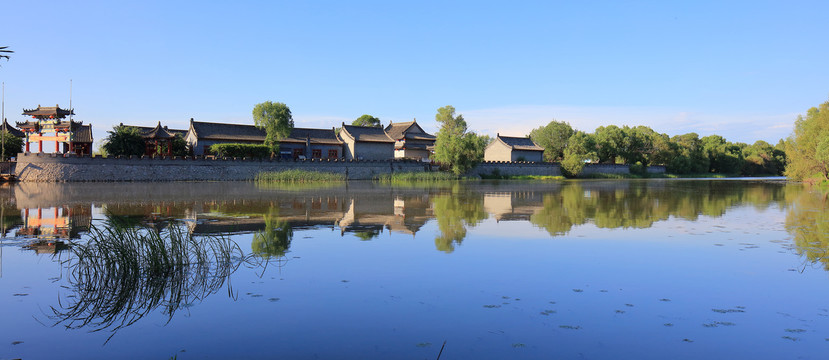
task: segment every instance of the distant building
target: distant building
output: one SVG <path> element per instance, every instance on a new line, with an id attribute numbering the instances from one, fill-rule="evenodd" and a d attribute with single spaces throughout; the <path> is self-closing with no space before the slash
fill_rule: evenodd
<path id="1" fill-rule="evenodd" d="M 431 155 L 434 151 L 434 145 L 436 140 L 435 136 L 427 133 L 414 121 L 409 122 L 391 123 L 384 129 L 387 135 L 395 141 L 394 150 L 394 157 L 421 160 L 429 160 Z"/>
<path id="2" fill-rule="evenodd" d="M 395 141 L 387 135 L 383 128 L 369 127 L 347 125 L 343 124 L 339 135 L 344 144 L 345 159 L 370 160 L 388 160 L 394 158 L 394 151 Z"/>
<path id="3" fill-rule="evenodd" d="M 231 124 L 203 122 L 195 121 L 191 118 L 189 130 L 187 132 L 185 139 L 194 155 L 199 156 L 210 154 L 209 147 L 214 144 L 231 143 L 256 144 L 263 144 L 265 139 L 265 131 L 252 125 Z"/>
<path id="4" fill-rule="evenodd" d="M 266 135 L 265 131 L 252 125 L 200 122 L 191 119 L 190 128 L 185 135 L 185 139 L 194 155 L 210 155 L 209 147 L 215 144 L 230 143 L 255 144 L 264 144 Z M 334 129 L 293 128 L 289 136 L 280 142 L 279 156 L 286 159 L 307 158 L 327 158 L 331 159 L 343 157 L 343 142 L 337 138 Z"/>
<path id="5" fill-rule="evenodd" d="M 91 125 L 87 125 L 71 120 L 64 120 L 66 116 L 75 115 L 72 109 L 62 109 L 57 105 L 53 107 L 43 107 L 39 105 L 36 109 L 24 109 L 22 115 L 31 116 L 34 121 L 18 122 L 18 128 L 25 134 L 25 152 L 30 152 L 30 143 L 38 143 L 38 152 L 43 152 L 43 141 L 55 141 L 55 153 L 74 153 L 80 155 L 91 155 L 92 135 Z"/>
<path id="6" fill-rule="evenodd" d="M 508 137 L 498 134 L 495 139 L 489 144 L 485 150 L 484 161 L 517 161 L 542 162 L 544 149 L 536 144 L 528 137 Z"/>
<path id="7" fill-rule="evenodd" d="M 147 127 L 127 125 L 126 126 L 137 128 L 145 142 L 145 155 L 153 155 L 158 153 L 158 148 L 166 149 L 166 155 L 171 156 L 172 154 L 172 142 L 175 137 L 180 135 L 183 140 L 186 136 L 188 130 L 182 130 L 170 129 L 166 126 L 162 126 L 159 120 L 157 127 Z M 121 126 L 125 126 L 122 122 Z M 163 148 L 165 144 L 167 148 Z"/>
<path id="8" fill-rule="evenodd" d="M 293 128 L 290 135 L 279 143 L 280 145 L 279 150 L 281 158 L 294 158 L 337 159 L 343 157 L 343 143 L 337 136 L 334 128 L 326 129 L 298 128 Z"/>

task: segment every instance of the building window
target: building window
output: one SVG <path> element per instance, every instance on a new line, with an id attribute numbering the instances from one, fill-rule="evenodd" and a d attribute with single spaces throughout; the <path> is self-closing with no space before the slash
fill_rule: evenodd
<path id="1" fill-rule="evenodd" d="M 328 150 L 328 158 L 330 159 L 334 159 L 338 158 L 338 150 L 334 149 L 332 150 Z"/>
<path id="2" fill-rule="evenodd" d="M 322 151 L 319 149 L 312 149 L 312 158 L 321 158 Z"/>
<path id="3" fill-rule="evenodd" d="M 293 158 L 297 158 L 301 156 L 304 156 L 304 152 L 303 149 L 299 148 L 295 148 L 297 149 L 293 149 Z"/>

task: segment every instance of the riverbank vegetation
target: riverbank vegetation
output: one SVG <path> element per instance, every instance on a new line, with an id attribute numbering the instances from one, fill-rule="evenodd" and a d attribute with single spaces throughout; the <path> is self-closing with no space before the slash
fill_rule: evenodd
<path id="1" fill-rule="evenodd" d="M 786 161 L 785 145 L 782 140 L 775 146 L 761 140 L 751 144 L 730 142 L 718 135 L 711 135 L 700 138 L 698 134 L 694 133 L 672 136 L 659 133 L 646 126 L 629 127 L 612 125 L 599 127 L 592 133 L 573 130 L 569 123 L 554 120 L 548 124 L 533 130 L 529 135 L 536 143 L 545 148 L 544 157 L 545 161 L 560 162 L 564 173 L 569 177 L 577 177 L 586 163 L 617 163 L 630 165 L 632 174 L 645 175 L 646 166 L 659 165 L 665 166 L 668 173 L 681 175 L 690 174 L 718 173 L 739 176 L 782 175 Z"/>
<path id="2" fill-rule="evenodd" d="M 252 158 L 261 159 L 267 157 L 271 154 L 271 147 L 263 144 L 252 144 L 230 143 L 225 143 L 221 144 L 215 144 L 210 146 L 210 152 L 220 157 L 225 157 Z"/>
<path id="3" fill-rule="evenodd" d="M 340 182 L 346 180 L 345 174 L 321 172 L 293 169 L 294 170 L 289 170 L 273 172 L 263 172 L 258 174 L 255 179 L 257 182 L 268 183 L 273 183 L 277 182 L 286 183 L 300 183 L 323 182 Z"/>
<path id="4" fill-rule="evenodd" d="M 785 175 L 793 180 L 804 181 L 811 183 L 829 184 L 829 100 L 808 110 L 805 117 L 800 114 L 795 121 L 793 134 L 786 140 L 786 150 L 789 157 L 785 171 Z"/>

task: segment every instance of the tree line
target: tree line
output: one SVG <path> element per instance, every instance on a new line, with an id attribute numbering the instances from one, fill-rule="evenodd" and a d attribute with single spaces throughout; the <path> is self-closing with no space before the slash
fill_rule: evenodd
<path id="1" fill-rule="evenodd" d="M 575 130 L 568 123 L 554 120 L 548 124 L 532 130 L 528 137 L 545 149 L 544 156 L 545 161 L 560 162 L 565 173 L 572 176 L 578 175 L 586 163 L 629 164 L 633 173 L 644 173 L 646 166 L 657 165 L 665 166 L 669 173 L 686 174 L 718 173 L 749 176 L 762 175 L 779 175 L 783 173 L 786 161 L 785 146 L 783 140 L 774 146 L 761 140 L 749 145 L 745 143 L 728 141 L 720 135 L 712 135 L 701 137 L 695 133 L 672 136 L 657 132 L 646 126 L 600 126 L 592 133 Z"/>

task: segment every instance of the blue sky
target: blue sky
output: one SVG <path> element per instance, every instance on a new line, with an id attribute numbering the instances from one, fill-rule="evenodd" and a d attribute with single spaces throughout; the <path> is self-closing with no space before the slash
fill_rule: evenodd
<path id="1" fill-rule="evenodd" d="M 331 1 L 245 1 L 223 2 L 201 1 L 25 1 L 0 2 L 0 43 L 15 51 L 10 60 L 0 62 L 0 81 L 6 82 L 5 113 L 9 121 L 22 121 L 21 110 L 42 105 L 68 107 L 71 78 L 76 119 L 93 124 L 97 142 L 116 124 L 153 125 L 159 121 L 173 128 L 186 128 L 189 119 L 252 124 L 251 110 L 256 103 L 269 100 L 287 103 L 299 127 L 333 127 L 369 113 L 385 122 L 416 120 L 429 131 L 436 131 L 435 109 L 452 104 L 466 119 L 473 131 L 486 134 L 522 135 L 554 119 L 569 122 L 573 127 L 590 132 L 600 125 L 646 125 L 671 136 L 695 131 L 702 136 L 718 134 L 729 140 L 752 143 L 758 139 L 774 143 L 790 134 L 795 116 L 829 99 L 829 49 L 827 45 L 829 2 L 769 1 L 620 2 L 444 1 L 391 2 Z"/>

